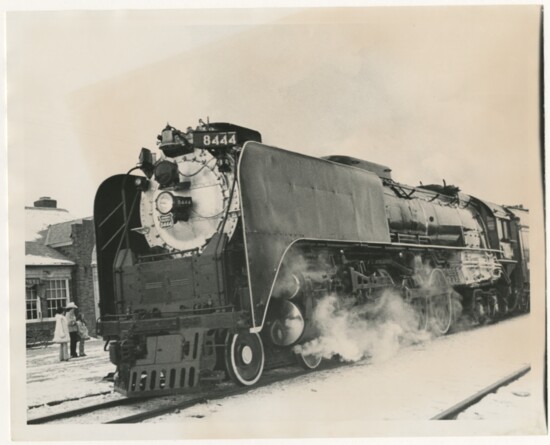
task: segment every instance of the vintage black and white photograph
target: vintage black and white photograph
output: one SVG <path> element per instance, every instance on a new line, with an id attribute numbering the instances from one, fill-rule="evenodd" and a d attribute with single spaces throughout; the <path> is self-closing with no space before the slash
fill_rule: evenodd
<path id="1" fill-rule="evenodd" d="M 273 8 L 78 9 L 6 11 L 6 36 L 11 426 L 12 440 L 193 439 L 254 439 L 452 436 L 546 436 L 546 311 L 543 180 L 544 122 L 543 10 L 541 5 L 478 5 L 392 6 Z"/>

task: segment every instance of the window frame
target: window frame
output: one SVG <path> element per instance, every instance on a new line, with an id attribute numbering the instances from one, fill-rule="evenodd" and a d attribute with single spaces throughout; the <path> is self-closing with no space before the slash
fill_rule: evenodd
<path id="1" fill-rule="evenodd" d="M 44 293 L 44 297 L 46 304 L 46 308 L 45 317 L 42 318 L 43 321 L 50 321 L 55 320 L 55 312 L 52 317 L 48 317 L 49 307 L 48 301 L 56 301 L 63 300 L 63 306 L 65 306 L 69 303 L 70 299 L 70 286 L 69 288 L 70 279 L 66 278 L 54 278 L 50 279 L 44 280 L 44 287 L 45 285 Z M 64 289 L 55 287 L 54 289 L 50 289 L 50 282 L 63 282 L 66 293 L 65 297 L 48 298 L 49 293 L 53 290 L 54 291 L 59 291 Z"/>
<path id="2" fill-rule="evenodd" d="M 43 321 L 42 314 L 42 310 L 41 306 L 42 304 L 42 300 L 39 293 L 38 285 L 34 285 L 26 288 L 26 293 L 25 298 L 26 306 L 25 317 L 26 323 L 35 323 Z M 37 314 L 37 318 L 28 318 L 28 314 L 29 310 L 26 305 L 30 302 L 34 302 L 36 306 L 35 309 Z M 28 292 L 34 292 L 35 298 L 33 299 L 28 299 Z M 33 311 L 33 309 L 30 310 Z"/>
<path id="3" fill-rule="evenodd" d="M 498 232 L 500 241 L 509 242 L 511 239 L 511 226 L 510 221 L 503 218 L 498 218 Z"/>

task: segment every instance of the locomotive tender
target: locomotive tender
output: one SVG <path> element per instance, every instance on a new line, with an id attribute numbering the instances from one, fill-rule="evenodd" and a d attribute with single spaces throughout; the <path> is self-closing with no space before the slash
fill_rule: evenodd
<path id="1" fill-rule="evenodd" d="M 265 369 L 295 358 L 306 368 L 315 369 L 322 357 L 302 354 L 297 347 L 319 335 L 311 318 L 318 300 L 330 294 L 362 304 L 375 303 L 387 289 L 397 292 L 417 311 L 419 326 L 445 335 L 459 315 L 453 300 L 460 294 L 462 311 L 480 323 L 529 306 L 529 260 L 527 211 L 521 207 L 504 207 L 461 193 L 457 187 L 445 185 L 407 186 L 393 181 L 390 168 L 350 157 L 335 156 L 319 159 L 261 144 L 261 133 L 234 124 L 203 123 L 184 132 L 167 125 L 158 138 L 162 155 L 158 162 L 150 151 L 142 148 L 138 166 L 104 181 L 98 190 L 94 204 L 101 315 L 97 330 L 108 343 L 111 361 L 116 365 L 115 388 L 129 397 L 184 391 L 228 376 L 241 385 L 254 385 Z"/>

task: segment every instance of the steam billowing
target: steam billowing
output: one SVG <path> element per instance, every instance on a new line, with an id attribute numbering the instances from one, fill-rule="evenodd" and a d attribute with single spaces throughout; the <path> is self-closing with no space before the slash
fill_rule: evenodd
<path id="1" fill-rule="evenodd" d="M 302 277 L 307 276 L 311 281 L 318 282 L 324 281 L 327 277 L 327 271 L 332 268 L 327 258 L 320 256 L 315 259 L 315 267 L 313 267 L 310 261 L 300 254 L 290 251 L 286 257 L 273 290 L 273 297 L 278 298 L 285 298 L 289 299 L 295 297 L 301 284 L 298 277 Z"/>
<path id="2" fill-rule="evenodd" d="M 318 334 L 316 338 L 294 347 L 294 352 L 325 358 L 338 357 L 343 361 L 355 361 L 367 358 L 376 361 L 382 361 L 394 356 L 401 347 L 427 341 L 434 337 L 434 320 L 429 310 L 423 316 L 410 304 L 404 301 L 400 292 L 393 289 L 386 289 L 377 299 L 359 305 L 354 297 L 331 294 L 320 299 L 315 306 L 311 320 Z M 419 279 L 418 286 L 421 294 L 428 300 L 435 295 L 442 294 L 451 299 L 453 322 L 459 317 L 462 311 L 460 295 L 453 291 L 428 265 L 424 264 L 416 258 L 416 275 Z M 307 270 L 307 260 L 297 257 L 298 270 L 310 276 L 311 270 Z M 294 266 L 286 270 L 295 271 Z M 427 320 L 422 323 L 422 317 Z"/>
<path id="3" fill-rule="evenodd" d="M 295 352 L 300 352 L 305 355 L 312 355 L 330 358 L 337 355 L 344 361 L 355 361 L 368 357 L 378 361 L 387 359 L 394 355 L 402 346 L 429 340 L 432 335 L 427 331 L 418 329 L 418 316 L 412 307 L 404 302 L 401 296 L 391 291 L 386 291 L 375 303 L 359 306 L 354 305 L 353 299 L 342 300 L 334 295 L 330 295 L 322 299 L 317 305 L 313 314 L 313 320 L 320 334 L 316 339 L 295 347 Z"/>

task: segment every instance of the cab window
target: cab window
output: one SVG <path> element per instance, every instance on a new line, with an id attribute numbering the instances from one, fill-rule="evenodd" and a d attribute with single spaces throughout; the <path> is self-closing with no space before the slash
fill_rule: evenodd
<path id="1" fill-rule="evenodd" d="M 498 231 L 499 239 L 504 240 L 510 240 L 511 236 L 510 223 L 510 221 L 502 219 L 498 219 L 497 227 Z"/>

